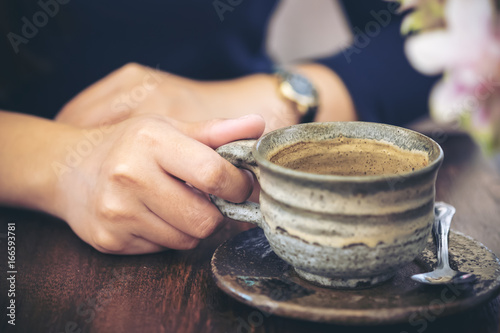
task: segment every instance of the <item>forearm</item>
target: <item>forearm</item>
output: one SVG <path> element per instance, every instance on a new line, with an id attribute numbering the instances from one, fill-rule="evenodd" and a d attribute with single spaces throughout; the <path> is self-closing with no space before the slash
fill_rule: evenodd
<path id="1" fill-rule="evenodd" d="M 275 128 L 294 124 L 300 121 L 298 114 L 291 102 L 284 99 L 278 92 L 278 80 L 275 75 L 265 74 L 255 74 L 235 80 L 208 83 L 205 90 L 206 96 L 213 102 L 204 104 L 211 106 L 206 114 L 207 120 L 211 117 L 235 117 L 252 113 L 259 113 L 265 118 L 267 123 L 272 122 Z M 311 63 L 298 65 L 291 68 L 307 77 L 315 86 L 318 91 L 319 99 L 319 109 L 314 121 L 351 121 L 357 118 L 351 98 L 341 79 L 331 70 L 325 66 Z M 280 123 L 276 124 L 279 118 Z"/>
<path id="2" fill-rule="evenodd" d="M 325 66 L 313 63 L 307 63 L 294 66 L 290 69 L 295 70 L 308 78 L 314 85 L 318 91 L 319 99 L 319 106 L 317 115 L 314 121 L 351 121 L 357 119 L 356 112 L 348 91 L 339 77 L 332 70 Z M 278 82 L 275 75 L 263 74 L 258 74 L 246 77 L 239 80 L 229 81 L 222 83 L 214 83 L 214 87 L 216 87 L 212 93 L 219 91 L 223 93 L 226 89 L 219 89 L 220 85 L 224 84 L 234 92 L 238 91 L 241 93 L 235 93 L 218 98 L 222 103 L 226 102 L 234 104 L 233 112 L 240 112 L 240 115 L 248 113 L 256 112 L 255 103 L 262 109 L 279 109 L 288 110 L 292 113 L 293 104 L 286 101 L 282 98 L 278 92 Z M 237 104 L 240 101 L 245 100 L 245 95 L 250 95 L 255 104 Z M 220 109 L 224 109 L 221 104 Z"/>
<path id="3" fill-rule="evenodd" d="M 293 103 L 282 96 L 278 89 L 280 81 L 276 75 L 262 73 L 245 76 L 237 79 L 221 81 L 197 81 L 166 73 L 158 72 L 158 84 L 150 88 L 144 98 L 130 101 L 131 93 L 144 84 L 143 78 L 151 74 L 148 68 L 135 64 L 117 70 L 78 95 L 63 108 L 55 120 L 79 127 L 90 127 L 97 126 L 103 121 L 117 123 L 128 117 L 144 114 L 161 114 L 178 120 L 190 122 L 202 121 L 217 118 L 235 118 L 250 114 L 260 114 L 266 122 L 266 131 L 295 124 L 300 121 L 299 113 Z M 298 65 L 291 69 L 300 72 L 311 80 L 319 92 L 319 109 L 315 121 L 338 121 L 355 120 L 356 116 L 350 96 L 342 81 L 332 70 L 325 66 L 313 63 Z M 97 93 L 100 91 L 115 91 L 108 94 Z M 126 101 L 123 97 L 129 97 Z"/>
<path id="4" fill-rule="evenodd" d="M 187 114 L 183 120 L 192 121 L 193 119 L 206 120 L 214 118 L 232 118 L 239 117 L 250 114 L 260 114 L 264 119 L 266 123 L 266 132 L 281 127 L 292 125 L 299 122 L 299 118 L 293 107 L 293 103 L 281 97 L 278 91 L 278 78 L 273 75 L 260 73 L 247 76 L 232 80 L 222 81 L 203 82 L 200 86 L 198 81 L 189 81 L 196 86 L 196 89 L 199 100 L 205 111 L 201 118 Z"/>
<path id="5" fill-rule="evenodd" d="M 64 163 L 64 147 L 69 144 L 68 138 L 75 136 L 74 131 L 71 127 L 40 118 L 10 112 L 0 111 L 0 204 L 5 205 L 22 207 L 40 210 L 56 215 L 58 210 L 54 203 L 56 184 L 58 180 L 56 170 L 54 170 L 54 163 Z"/>

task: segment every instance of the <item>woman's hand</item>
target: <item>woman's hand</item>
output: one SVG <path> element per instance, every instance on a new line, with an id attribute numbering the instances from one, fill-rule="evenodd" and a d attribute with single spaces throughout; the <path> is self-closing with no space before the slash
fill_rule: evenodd
<path id="1" fill-rule="evenodd" d="M 156 115 L 132 117 L 116 125 L 102 134 L 102 142 L 93 146 L 93 150 L 75 167 L 61 172 L 56 192 L 58 215 L 67 221 L 78 236 L 101 252 L 120 254 L 136 254 L 160 251 L 164 249 L 190 249 L 196 246 L 200 239 L 205 238 L 215 231 L 223 221 L 223 217 L 218 210 L 210 201 L 205 193 L 210 193 L 235 202 L 242 202 L 250 195 L 252 188 L 252 177 L 247 173 L 235 167 L 218 155 L 212 148 L 238 139 L 259 137 L 264 129 L 264 122 L 260 116 L 249 116 L 244 119 L 220 120 L 187 124 Z M 80 138 L 87 141 L 93 135 L 98 142 L 100 135 L 97 131 Z M 73 143 L 77 152 L 81 141 Z"/>
<path id="2" fill-rule="evenodd" d="M 203 82 L 184 78 L 140 65 L 131 63 L 117 70 L 83 91 L 67 104 L 56 117 L 57 121 L 80 127 L 90 127 L 97 126 L 102 123 L 116 123 L 133 116 L 148 114 L 164 115 L 182 121 L 202 121 L 217 118 L 234 118 L 249 114 L 260 114 L 266 122 L 266 132 L 277 128 L 294 124 L 298 121 L 297 113 L 293 110 L 293 104 L 279 97 L 277 90 L 277 78 L 271 75 L 261 74 L 256 74 L 233 80 L 225 81 Z"/>
<path id="3" fill-rule="evenodd" d="M 159 251 L 166 248 L 187 249 L 195 247 L 199 240 L 208 236 L 223 223 L 223 217 L 207 197 L 207 192 L 235 202 L 241 202 L 248 197 L 252 189 L 252 177 L 248 172 L 238 169 L 217 154 L 213 149 L 223 144 L 240 139 L 259 137 L 264 129 L 264 122 L 259 115 L 248 116 L 244 119 L 216 120 L 194 123 L 185 123 L 157 115 L 142 115 L 131 117 L 115 125 L 83 129 L 31 116 L 0 111 L 0 204 L 43 210 L 66 221 L 80 238 L 102 252 L 121 254 L 135 254 Z"/>

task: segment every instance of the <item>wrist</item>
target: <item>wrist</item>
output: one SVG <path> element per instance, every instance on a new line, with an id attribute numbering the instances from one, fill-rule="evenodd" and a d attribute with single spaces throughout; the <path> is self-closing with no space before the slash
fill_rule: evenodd
<path id="1" fill-rule="evenodd" d="M 318 93 L 319 101 L 317 113 L 314 121 L 352 121 L 357 120 L 357 117 L 352 100 L 347 89 L 338 75 L 333 71 L 327 67 L 319 64 L 309 63 L 307 64 L 300 64 L 292 67 L 299 73 L 307 77 L 314 85 Z"/>
<path id="2" fill-rule="evenodd" d="M 68 144 L 75 135 L 76 129 L 69 126 L 44 119 L 26 115 L 8 112 L 0 112 L 0 140 L 3 144 L 0 153 L 0 158 L 3 162 L 0 166 L 0 202 L 8 205 L 39 210 L 61 217 L 57 212 L 56 205 L 58 177 L 54 169 L 54 162 L 64 160 L 64 146 Z"/>
<path id="3" fill-rule="evenodd" d="M 263 111 L 262 115 L 266 121 L 266 132 L 279 128 L 296 124 L 300 122 L 301 114 L 297 108 L 297 106 L 294 102 L 282 95 L 279 89 L 280 79 L 274 74 L 254 74 L 248 78 L 255 83 L 252 84 L 258 89 L 255 93 L 254 98 L 259 101 L 259 109 Z"/>
<path id="4" fill-rule="evenodd" d="M 290 101 L 294 106 L 298 115 L 300 122 L 305 123 L 314 121 L 318 107 L 318 92 L 314 85 L 307 77 L 295 70 L 289 70 L 285 68 L 278 68 L 276 75 L 279 81 L 278 89 L 281 96 L 285 99 Z"/>
<path id="5" fill-rule="evenodd" d="M 87 142 L 83 142 L 83 131 L 89 131 L 74 127 L 51 122 L 48 127 L 50 127 L 50 133 L 43 142 L 43 147 L 40 147 L 39 160 L 36 174 L 32 173 L 34 181 L 30 183 L 28 191 L 33 194 L 27 203 L 31 208 L 37 209 L 58 217 L 64 219 L 64 212 L 67 208 L 64 200 L 68 195 L 67 191 L 71 191 L 67 180 L 74 171 L 91 150 Z"/>
<path id="6" fill-rule="evenodd" d="M 39 202 L 42 206 L 37 208 L 67 221 L 67 211 L 72 208 L 67 204 L 70 191 L 77 191 L 72 185 L 72 178 L 78 174 L 77 170 L 85 161 L 90 155 L 95 153 L 95 149 L 101 142 L 96 141 L 96 128 L 83 129 L 70 126 L 59 127 L 57 132 L 58 142 L 53 144 L 47 162 L 49 168 L 47 171 L 47 177 L 45 183 L 39 185 L 39 192 L 46 192 L 47 198 Z M 102 133 L 99 128 L 100 136 Z"/>

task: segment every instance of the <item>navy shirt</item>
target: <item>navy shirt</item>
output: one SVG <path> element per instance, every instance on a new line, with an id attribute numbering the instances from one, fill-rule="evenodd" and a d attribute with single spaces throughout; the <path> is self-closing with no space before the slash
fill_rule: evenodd
<path id="1" fill-rule="evenodd" d="M 270 0 L 241 0 L 237 1 L 189 0 L 178 1 L 164 0 L 112 0 L 108 1 L 90 0 L 59 0 L 62 4 L 45 10 L 35 3 L 20 9 L 16 16 L 41 25 L 34 36 L 27 38 L 22 30 L 26 22 L 11 15 L 9 30 L 11 39 L 0 45 L 1 64 L 4 79 L 0 88 L 0 108 L 52 118 L 64 104 L 81 90 L 128 62 L 136 62 L 193 79 L 208 80 L 230 79 L 258 72 L 271 73 L 275 67 L 265 51 L 265 39 L 269 20 L 278 1 Z M 412 69 L 403 54 L 403 40 L 399 31 L 401 17 L 389 11 L 387 2 L 370 0 L 344 0 L 343 4 L 354 34 L 353 47 L 323 59 L 311 59 L 332 68 L 344 81 L 352 97 L 360 119 L 397 124 L 404 124 L 427 112 L 427 96 L 435 78 L 422 76 Z M 33 20 L 39 11 L 47 12 L 47 22 Z M 13 33 L 26 39 L 12 47 Z M 10 65 L 10 61 L 15 62 L 18 66 Z"/>

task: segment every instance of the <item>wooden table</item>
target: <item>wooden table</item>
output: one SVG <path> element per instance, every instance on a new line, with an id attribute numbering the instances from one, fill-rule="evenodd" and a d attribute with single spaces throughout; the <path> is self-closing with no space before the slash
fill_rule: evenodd
<path id="1" fill-rule="evenodd" d="M 42 214 L 5 208 L 0 210 L 0 309 L 0 332 L 218 332 L 376 332 L 469 332 L 473 333 L 498 332 L 500 298 L 495 299 L 475 309 L 451 317 L 436 319 L 431 316 L 425 325 L 410 323 L 380 327 L 344 327 L 263 315 L 258 310 L 242 304 L 227 296 L 217 288 L 211 276 L 210 261 L 213 252 L 222 241 L 248 228 L 244 223 L 230 222 L 217 234 L 202 242 L 197 249 L 183 252 L 173 251 L 153 255 L 131 256 L 117 256 L 101 254 L 78 239 L 64 222 Z M 452 227 L 481 241 L 496 253 L 500 253 L 500 168 L 482 157 L 476 147 L 466 135 L 434 133 L 445 151 L 445 162 L 439 174 L 437 185 L 437 199 L 453 204 L 458 209 Z M 16 225 L 16 327 L 9 326 L 5 312 L 8 305 L 6 271 L 7 254 L 5 233 L 9 222 Z"/>

